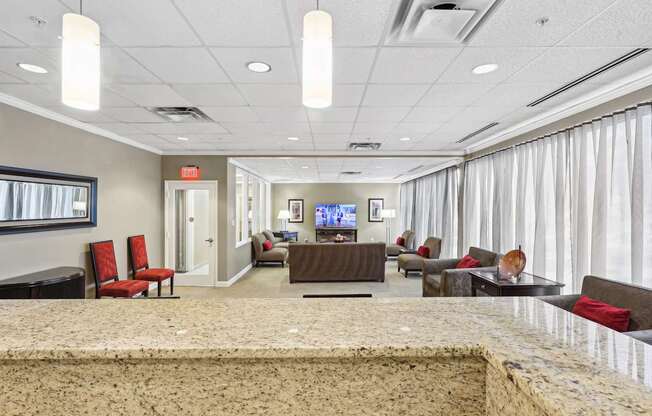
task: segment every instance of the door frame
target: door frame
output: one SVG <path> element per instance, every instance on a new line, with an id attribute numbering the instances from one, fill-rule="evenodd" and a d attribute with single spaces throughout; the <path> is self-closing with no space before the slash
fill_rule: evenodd
<path id="1" fill-rule="evenodd" d="M 164 256 L 166 268 L 174 268 L 175 252 L 173 242 L 176 236 L 176 228 L 174 225 L 174 204 L 173 191 L 180 189 L 187 190 L 209 190 L 209 215 L 214 220 L 213 233 L 214 244 L 212 253 L 209 257 L 209 284 L 195 284 L 192 286 L 201 286 L 216 287 L 218 280 L 218 253 L 219 245 L 218 233 L 219 229 L 218 220 L 218 195 L 219 185 L 217 180 L 195 180 L 191 181 L 175 180 L 164 180 L 164 248 L 165 254 Z M 183 282 L 175 281 L 176 286 L 183 286 Z"/>

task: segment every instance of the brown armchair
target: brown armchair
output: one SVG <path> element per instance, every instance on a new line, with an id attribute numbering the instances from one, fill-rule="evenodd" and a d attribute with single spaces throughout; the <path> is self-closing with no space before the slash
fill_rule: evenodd
<path id="1" fill-rule="evenodd" d="M 398 271 L 404 270 L 405 276 L 407 278 L 410 271 L 421 271 L 425 260 L 430 259 L 438 259 L 441 251 L 441 239 L 434 237 L 428 237 L 423 244 L 425 246 L 429 248 L 429 257 L 425 258 L 415 253 L 403 253 L 398 256 Z"/>
<path id="2" fill-rule="evenodd" d="M 268 238 L 262 233 L 252 235 L 252 242 L 254 250 L 255 264 L 257 265 L 263 263 L 279 263 L 283 268 L 288 259 L 288 249 L 281 247 L 274 247 L 269 250 L 264 250 L 263 244 Z"/>
<path id="3" fill-rule="evenodd" d="M 405 244 L 403 245 L 387 242 L 386 249 L 386 255 L 388 256 L 395 257 L 400 255 L 402 251 L 408 249 L 412 249 L 414 244 L 415 234 L 412 230 L 405 230 L 401 235 L 405 242 Z"/>
<path id="4" fill-rule="evenodd" d="M 451 259 L 427 260 L 423 262 L 422 279 L 422 289 L 423 297 L 457 297 L 472 296 L 471 289 L 471 278 L 468 271 L 495 271 L 502 255 L 494 252 L 475 247 L 470 247 L 469 251 L 469 255 L 480 261 L 480 267 L 471 269 L 456 269 L 456 266 L 461 259 L 459 258 Z"/>
<path id="5" fill-rule="evenodd" d="M 270 230 L 265 230 L 261 233 L 266 237 L 266 239 L 273 243 L 273 247 L 278 247 L 285 248 L 287 249 L 289 244 L 288 242 L 284 242 L 282 238 L 276 237 L 274 235 L 272 231 Z"/>

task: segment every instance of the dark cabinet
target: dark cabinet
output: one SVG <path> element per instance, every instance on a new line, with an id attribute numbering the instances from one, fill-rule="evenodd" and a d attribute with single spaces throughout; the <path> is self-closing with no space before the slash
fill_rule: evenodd
<path id="1" fill-rule="evenodd" d="M 84 269 L 75 267 L 59 267 L 2 280 L 0 280 L 0 299 L 78 299 L 85 298 L 85 274 Z"/>

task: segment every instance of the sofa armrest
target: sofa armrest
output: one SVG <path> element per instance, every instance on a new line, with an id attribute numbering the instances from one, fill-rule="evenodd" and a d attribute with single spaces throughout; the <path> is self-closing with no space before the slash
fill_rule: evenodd
<path id="1" fill-rule="evenodd" d="M 581 295 L 577 294 L 572 294 L 568 295 L 562 295 L 540 296 L 536 298 L 550 304 L 551 304 L 567 311 L 571 313 L 575 304 Z"/>
<path id="2" fill-rule="evenodd" d="M 424 260 L 422 270 L 424 276 L 428 274 L 433 275 L 439 275 L 443 270 L 450 269 L 454 269 L 460 259 L 428 259 Z"/>
<path id="3" fill-rule="evenodd" d="M 648 329 L 646 330 L 632 331 L 628 332 L 624 332 L 623 334 L 631 337 L 648 344 L 652 345 L 652 329 Z"/>

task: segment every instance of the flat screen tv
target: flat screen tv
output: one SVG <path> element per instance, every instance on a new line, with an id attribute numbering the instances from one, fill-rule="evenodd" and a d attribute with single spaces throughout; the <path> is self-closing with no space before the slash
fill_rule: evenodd
<path id="1" fill-rule="evenodd" d="M 356 219 L 356 204 L 317 204 L 315 210 L 315 220 L 316 228 L 356 228 L 357 224 Z"/>

